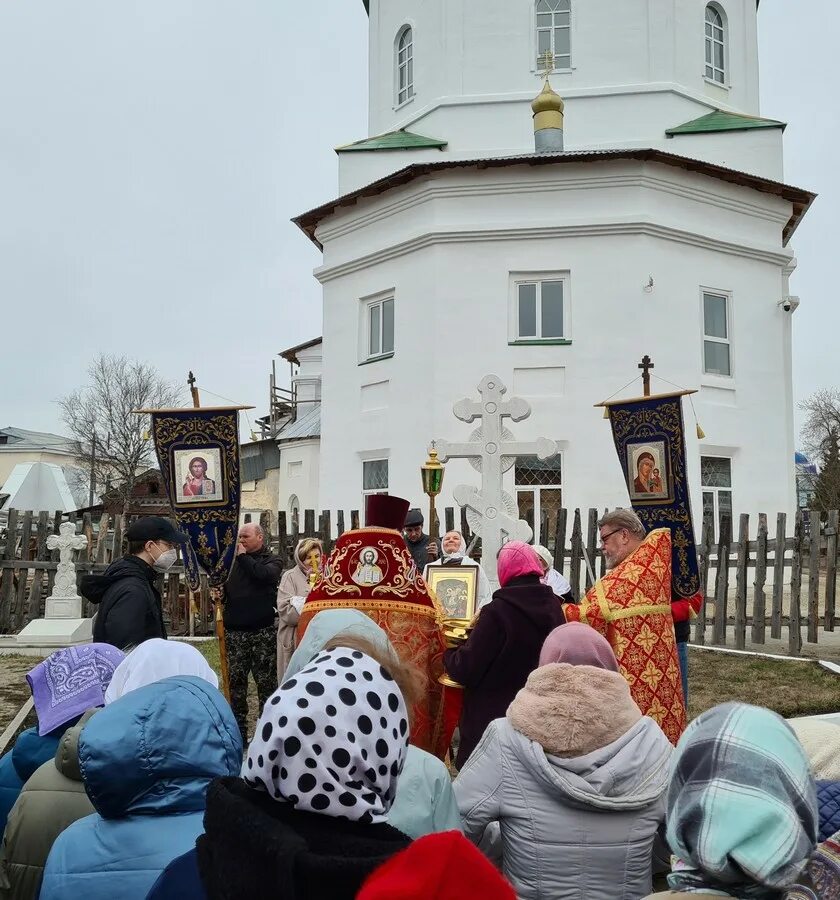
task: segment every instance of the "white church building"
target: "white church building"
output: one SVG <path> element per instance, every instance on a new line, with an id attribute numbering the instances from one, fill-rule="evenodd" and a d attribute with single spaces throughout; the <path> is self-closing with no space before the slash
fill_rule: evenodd
<path id="1" fill-rule="evenodd" d="M 317 508 L 358 510 L 365 492 L 386 491 L 425 507 L 419 472 L 431 439 L 464 441 L 474 429 L 451 414 L 454 401 L 473 396 L 483 376 L 492 373 L 532 406 L 531 418 L 509 427 L 517 439 L 554 438 L 560 453 L 546 462 L 522 457 L 505 473 L 505 488 L 522 515 L 548 540 L 556 508 L 626 506 L 629 500 L 607 422 L 593 405 L 613 395 L 639 396 L 638 363 L 645 353 L 654 358 L 653 393 L 695 387 L 694 406 L 705 437 L 697 438 L 690 406 L 686 412 L 688 459 L 695 519 L 703 510 L 770 513 L 795 510 L 791 340 L 792 317 L 799 302 L 788 287 L 796 262 L 789 242 L 815 195 L 783 183 L 783 122 L 760 118 L 756 0 L 489 0 L 478 7 L 464 0 L 369 0 L 370 69 L 369 137 L 338 148 L 340 196 L 294 220 L 324 254 L 315 275 L 323 287 L 323 341 L 320 347 L 320 450 L 301 460 L 319 473 L 298 475 L 317 487 Z M 562 126 L 555 101 L 552 130 L 536 134 L 532 106 L 553 53 L 551 86 L 566 106 Z M 452 505 L 452 490 L 458 483 L 480 484 L 468 461 L 449 463 L 439 506 Z"/>

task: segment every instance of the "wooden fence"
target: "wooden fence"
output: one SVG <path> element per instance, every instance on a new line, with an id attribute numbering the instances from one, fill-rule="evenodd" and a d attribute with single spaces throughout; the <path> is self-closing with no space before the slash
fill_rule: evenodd
<path id="1" fill-rule="evenodd" d="M 761 513 L 753 523 L 746 514 L 738 518 L 737 540 L 730 520 L 724 516 L 716 530 L 710 518 L 703 522 L 698 546 L 701 584 L 706 601 L 694 628 L 694 642 L 725 645 L 728 628 L 737 648 L 764 644 L 768 638 L 781 639 L 786 628 L 790 655 L 801 653 L 803 626 L 807 643 L 818 643 L 820 631 L 832 633 L 840 622 L 836 611 L 838 535 L 838 511 L 821 518 L 815 511 L 809 514 L 810 529 L 799 511 L 790 524 L 785 513 L 777 514 L 773 531 L 767 516 Z M 0 633 L 17 632 L 32 619 L 43 615 L 44 601 L 52 589 L 57 565 L 57 551 L 47 551 L 46 540 L 67 517 L 57 513 L 9 511 L 5 538 L 0 534 Z M 598 544 L 598 510 L 560 510 L 547 542 L 555 556 L 555 567 L 567 575 L 575 596 L 581 596 L 606 569 Z M 294 548 L 301 537 L 320 537 L 328 553 L 343 530 L 359 528 L 359 511 L 336 511 L 334 525 L 331 511 L 304 510 L 302 529 L 297 521 L 290 523 L 285 513 L 263 513 L 259 521 L 286 568 L 292 565 Z M 159 580 L 167 622 L 173 634 L 212 634 L 212 610 L 206 577 L 195 595 L 187 589 L 182 566 L 177 566 Z M 87 513 L 79 521 L 79 529 L 88 536 L 88 547 L 76 558 L 78 575 L 103 571 L 114 557 L 121 555 L 125 522 L 105 515 L 95 524 Z M 481 550 L 467 523 L 465 511 L 459 508 L 457 524 L 474 553 Z M 445 531 L 456 527 L 456 509 L 446 507 L 441 525 Z M 97 607 L 87 603 L 86 614 L 92 615 Z"/>

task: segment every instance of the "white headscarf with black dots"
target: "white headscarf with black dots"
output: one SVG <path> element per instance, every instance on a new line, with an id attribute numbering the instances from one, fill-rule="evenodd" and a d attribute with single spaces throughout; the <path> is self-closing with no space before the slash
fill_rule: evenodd
<path id="1" fill-rule="evenodd" d="M 341 647 L 319 654 L 306 668 L 284 682 L 265 704 L 242 769 L 242 778 L 252 787 L 265 791 L 276 800 L 289 802 L 299 809 L 366 823 L 384 822 L 394 800 L 409 741 L 408 714 L 402 694 L 390 674 L 374 660 L 360 651 Z"/>

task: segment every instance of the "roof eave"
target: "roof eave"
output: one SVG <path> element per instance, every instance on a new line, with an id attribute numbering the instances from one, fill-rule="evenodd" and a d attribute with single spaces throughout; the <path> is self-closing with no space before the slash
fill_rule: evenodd
<path id="1" fill-rule="evenodd" d="M 424 176 L 459 168 L 489 169 L 517 165 L 543 165 L 576 162 L 605 162 L 619 160 L 658 162 L 778 196 L 793 203 L 794 212 L 783 231 L 783 247 L 786 245 L 816 197 L 815 193 L 758 176 L 652 148 L 641 148 L 596 152 L 588 151 L 506 157 L 438 162 L 413 163 L 387 176 L 300 215 L 291 220 L 320 250 L 324 248 L 315 233 L 320 223 L 330 215 L 363 199 L 375 196 Z"/>

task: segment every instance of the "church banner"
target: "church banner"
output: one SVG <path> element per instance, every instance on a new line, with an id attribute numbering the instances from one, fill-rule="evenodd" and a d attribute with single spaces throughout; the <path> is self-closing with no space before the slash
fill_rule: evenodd
<path id="1" fill-rule="evenodd" d="M 699 574 L 695 539 L 691 515 L 682 408 L 682 393 L 607 403 L 615 445 L 625 477 L 632 506 L 648 531 L 659 528 L 670 528 L 672 535 L 672 599 L 691 599 L 697 597 L 699 590 Z"/>
<path id="2" fill-rule="evenodd" d="M 201 571 L 207 573 L 211 586 L 218 586 L 226 581 L 234 560 L 240 507 L 240 481 L 238 408 L 184 408 L 176 410 L 151 410 L 152 432 L 160 469 L 178 528 L 190 538 L 183 551 L 188 583 L 192 590 L 198 590 Z"/>

